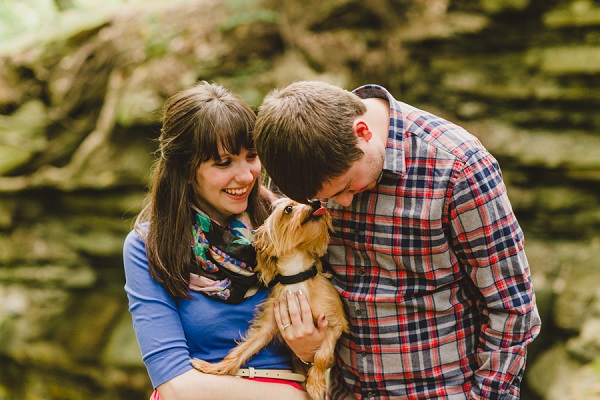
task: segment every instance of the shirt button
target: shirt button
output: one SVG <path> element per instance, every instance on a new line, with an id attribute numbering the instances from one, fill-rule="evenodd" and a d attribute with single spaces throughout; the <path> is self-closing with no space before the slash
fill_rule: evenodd
<path id="1" fill-rule="evenodd" d="M 363 276 L 366 274 L 366 269 L 364 268 L 360 268 L 359 273 L 362 277 Z"/>
<path id="2" fill-rule="evenodd" d="M 367 395 L 367 397 L 373 397 L 374 395 L 374 393 L 372 392 L 368 392 Z"/>
<path id="3" fill-rule="evenodd" d="M 361 316 L 362 313 L 360 309 L 356 309 L 355 312 L 355 316 Z"/>
<path id="4" fill-rule="evenodd" d="M 364 352 L 359 353 L 361 354 L 361 357 L 365 358 L 367 356 L 366 352 L 362 351 Z"/>

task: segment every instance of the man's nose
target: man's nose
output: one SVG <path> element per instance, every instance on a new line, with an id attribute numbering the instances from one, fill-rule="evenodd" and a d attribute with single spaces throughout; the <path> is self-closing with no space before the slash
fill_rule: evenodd
<path id="1" fill-rule="evenodd" d="M 353 198 L 354 194 L 349 192 L 347 192 L 334 197 L 333 196 L 333 200 L 344 207 L 347 207 L 351 205 Z"/>

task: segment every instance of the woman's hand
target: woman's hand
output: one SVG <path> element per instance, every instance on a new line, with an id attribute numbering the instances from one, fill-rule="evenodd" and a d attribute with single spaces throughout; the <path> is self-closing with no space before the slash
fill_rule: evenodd
<path id="1" fill-rule="evenodd" d="M 281 335 L 287 344 L 300 360 L 307 362 L 313 362 L 315 353 L 321 345 L 324 340 L 326 331 L 328 326 L 328 322 L 323 314 L 319 315 L 316 327 L 313 321 L 312 312 L 306 295 L 301 291 L 295 292 L 288 291 L 284 298 L 280 301 L 275 303 L 274 311 L 276 321 L 279 327 Z"/>

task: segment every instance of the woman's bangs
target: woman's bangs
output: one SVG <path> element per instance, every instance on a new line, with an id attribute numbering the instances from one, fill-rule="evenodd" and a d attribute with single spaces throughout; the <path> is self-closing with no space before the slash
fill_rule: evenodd
<path id="1" fill-rule="evenodd" d="M 248 149 L 253 149 L 254 147 L 252 133 L 253 120 L 249 119 L 244 113 L 238 113 L 228 118 L 223 118 L 219 127 L 217 127 L 218 131 L 218 140 L 224 151 L 225 151 L 231 154 L 239 154 L 243 148 Z"/>
<path id="2" fill-rule="evenodd" d="M 198 136 L 200 150 L 198 154 L 199 156 L 199 162 L 205 162 L 209 160 L 213 160 L 217 161 L 221 158 L 220 156 L 219 145 L 221 141 L 221 138 L 216 129 L 212 129 L 210 130 L 206 130 L 200 133 Z"/>

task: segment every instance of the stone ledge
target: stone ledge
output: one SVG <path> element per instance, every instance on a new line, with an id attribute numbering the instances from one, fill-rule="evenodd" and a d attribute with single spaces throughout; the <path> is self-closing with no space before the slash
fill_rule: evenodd
<path id="1" fill-rule="evenodd" d="M 77 288 L 88 288 L 92 287 L 96 281 L 96 274 L 93 269 L 88 266 L 82 266 L 74 267 L 59 265 L 30 265 L 26 266 L 18 266 L 4 267 L 0 268 L 0 281 L 3 285 L 16 283 L 41 287 L 59 287 L 66 290 Z"/>
<path id="2" fill-rule="evenodd" d="M 600 7 L 596 6 L 592 1 L 572 1 L 568 8 L 558 9 L 547 13 L 543 18 L 544 24 L 549 28 L 580 27 L 596 27 L 600 26 Z"/>

